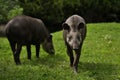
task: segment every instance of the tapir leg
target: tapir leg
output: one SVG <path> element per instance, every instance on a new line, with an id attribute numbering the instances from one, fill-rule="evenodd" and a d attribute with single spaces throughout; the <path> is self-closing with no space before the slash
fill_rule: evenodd
<path id="1" fill-rule="evenodd" d="M 77 73 L 78 71 L 78 65 L 81 53 L 82 44 L 81 44 L 79 49 L 75 50 L 75 57 L 73 65 L 74 72 Z"/>
<path id="2" fill-rule="evenodd" d="M 28 59 L 31 59 L 31 45 L 29 44 L 27 44 L 27 53 Z"/>
<path id="3" fill-rule="evenodd" d="M 15 42 L 9 41 L 10 42 L 10 46 L 13 53 L 14 55 L 15 49 Z"/>
<path id="4" fill-rule="evenodd" d="M 20 60 L 19 60 L 19 51 L 20 51 L 20 48 L 18 49 L 18 45 L 16 45 L 16 43 L 12 41 L 9 40 L 10 43 L 11 49 L 13 53 L 14 60 L 16 64 L 20 64 Z M 17 46 L 17 47 L 16 47 Z M 16 49 L 17 48 L 17 49 Z"/>
<path id="5" fill-rule="evenodd" d="M 68 46 L 67 47 L 67 53 L 70 59 L 70 66 L 73 67 L 74 58 L 72 49 Z"/>
<path id="6" fill-rule="evenodd" d="M 16 51 L 14 53 L 14 59 L 17 65 L 21 64 L 20 59 L 20 53 L 22 48 L 22 44 L 17 43 Z"/>
<path id="7" fill-rule="evenodd" d="M 36 44 L 35 47 L 36 45 L 36 57 L 39 58 L 39 54 L 40 48 L 40 44 Z"/>
<path id="8" fill-rule="evenodd" d="M 78 71 L 78 66 L 80 55 L 80 50 L 75 50 L 75 57 L 73 65 L 74 72 L 77 73 Z"/>

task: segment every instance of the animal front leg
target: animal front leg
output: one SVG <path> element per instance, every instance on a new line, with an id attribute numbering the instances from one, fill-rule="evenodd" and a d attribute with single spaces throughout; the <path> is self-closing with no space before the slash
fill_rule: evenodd
<path id="1" fill-rule="evenodd" d="M 70 66 L 73 67 L 74 57 L 73 58 L 73 53 L 72 49 L 68 46 L 67 47 L 67 53 L 70 59 Z"/>
<path id="2" fill-rule="evenodd" d="M 39 54 L 40 48 L 40 44 L 37 44 L 36 47 L 36 57 L 39 58 Z"/>
<path id="3" fill-rule="evenodd" d="M 27 53 L 28 59 L 31 59 L 31 45 L 29 43 L 27 46 Z"/>
<path id="4" fill-rule="evenodd" d="M 77 73 L 78 71 L 78 66 L 80 55 L 80 50 L 75 50 L 75 57 L 73 65 L 74 72 Z"/>

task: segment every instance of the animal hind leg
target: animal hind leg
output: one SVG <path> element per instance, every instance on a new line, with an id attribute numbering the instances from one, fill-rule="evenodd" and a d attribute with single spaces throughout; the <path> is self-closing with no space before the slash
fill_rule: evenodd
<path id="1" fill-rule="evenodd" d="M 14 59 L 16 63 L 16 65 L 17 65 L 21 64 L 20 59 L 20 53 L 22 48 L 22 44 L 18 43 L 17 44 L 16 50 L 14 54 Z"/>
<path id="2" fill-rule="evenodd" d="M 16 43 L 12 41 L 9 41 L 11 49 L 14 55 L 15 49 L 16 51 L 15 47 Z"/>

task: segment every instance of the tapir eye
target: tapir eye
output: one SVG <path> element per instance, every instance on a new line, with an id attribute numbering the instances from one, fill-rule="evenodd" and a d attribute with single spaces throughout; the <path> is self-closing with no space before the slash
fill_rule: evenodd
<path id="1" fill-rule="evenodd" d="M 77 38 L 80 42 L 80 36 L 77 36 Z"/>
<path id="2" fill-rule="evenodd" d="M 71 41 L 72 40 L 72 36 L 67 36 L 67 41 Z"/>
<path id="3" fill-rule="evenodd" d="M 72 36 L 69 36 L 68 39 L 70 42 L 72 38 Z"/>

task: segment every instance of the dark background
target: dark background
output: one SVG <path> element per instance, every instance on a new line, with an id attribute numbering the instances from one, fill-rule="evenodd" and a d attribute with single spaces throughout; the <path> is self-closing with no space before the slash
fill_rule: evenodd
<path id="1" fill-rule="evenodd" d="M 77 14 L 83 17 L 86 21 L 86 23 L 106 22 L 119 22 L 120 20 L 120 0 L 0 0 L 0 24 L 5 24 L 11 19 L 15 16 L 20 15 L 27 15 L 33 17 L 39 18 L 42 19 L 46 26 L 50 31 L 51 32 L 55 32 L 62 29 L 61 25 L 68 17 L 74 14 Z"/>

